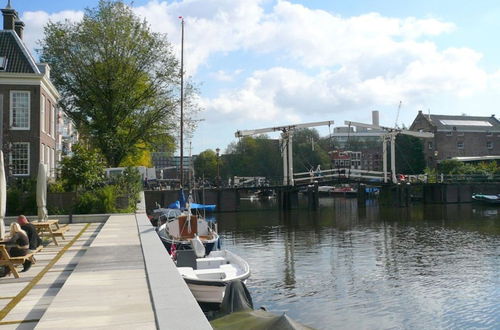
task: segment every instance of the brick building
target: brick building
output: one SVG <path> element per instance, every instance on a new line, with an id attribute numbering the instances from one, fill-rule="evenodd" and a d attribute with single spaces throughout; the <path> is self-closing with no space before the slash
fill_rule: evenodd
<path id="1" fill-rule="evenodd" d="M 2 9 L 3 19 L 3 28 L 0 32 L 0 143 L 5 156 L 6 172 L 8 177 L 36 177 L 39 161 L 47 164 L 49 175 L 53 176 L 57 157 L 56 151 L 57 131 L 56 122 L 59 93 L 50 81 L 50 69 L 47 64 L 37 63 L 32 56 L 23 41 L 23 35 L 24 23 L 20 20 L 17 12 L 8 5 L 7 8 Z"/>
<path id="2" fill-rule="evenodd" d="M 424 143 L 424 152 L 427 166 L 434 168 L 439 161 L 456 157 L 487 156 L 493 156 L 500 155 L 500 121 L 493 115 L 489 117 L 473 116 L 428 115 L 424 115 L 420 110 L 409 130 L 418 131 L 430 132 L 434 133 L 434 138 L 428 139 L 423 139 Z"/>

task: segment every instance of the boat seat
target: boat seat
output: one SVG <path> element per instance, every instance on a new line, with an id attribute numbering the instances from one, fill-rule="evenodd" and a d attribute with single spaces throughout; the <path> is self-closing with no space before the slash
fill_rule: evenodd
<path id="1" fill-rule="evenodd" d="M 226 278 L 226 273 L 219 268 L 215 268 L 217 269 L 199 269 L 194 271 L 194 273 L 198 278 L 203 279 L 222 279 Z"/>
<path id="2" fill-rule="evenodd" d="M 181 275 L 186 275 L 188 277 L 196 278 L 196 275 L 193 269 L 194 268 L 188 267 L 177 267 L 178 270 Z"/>
<path id="3" fill-rule="evenodd" d="M 197 269 L 202 269 L 217 268 L 222 265 L 225 264 L 225 258 L 221 257 L 207 257 L 205 258 L 198 258 L 196 259 L 197 265 Z"/>

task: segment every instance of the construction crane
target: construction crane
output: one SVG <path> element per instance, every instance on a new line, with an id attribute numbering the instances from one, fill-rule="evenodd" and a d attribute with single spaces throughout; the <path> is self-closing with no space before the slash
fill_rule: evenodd
<path id="1" fill-rule="evenodd" d="M 397 183 L 396 171 L 395 160 L 395 140 L 397 135 L 400 134 L 408 135 L 420 138 L 433 138 L 435 134 L 428 132 L 418 132 L 412 131 L 396 128 L 392 128 L 381 126 L 348 121 L 344 121 L 346 125 L 360 127 L 369 128 L 383 131 L 387 132 L 383 136 L 383 161 L 384 183 L 388 182 L 387 173 L 387 142 L 390 142 L 391 152 L 391 178 L 393 183 Z"/>
<path id="2" fill-rule="evenodd" d="M 399 116 L 402 104 L 402 101 L 400 101 L 398 106 L 396 116 L 395 123 L 394 127 L 397 128 L 399 128 L 398 123 Z"/>
<path id="3" fill-rule="evenodd" d="M 322 121 L 320 122 L 315 122 L 292 125 L 274 127 L 251 130 L 236 131 L 235 137 L 239 138 L 249 136 L 273 132 L 281 132 L 281 138 L 280 143 L 283 162 L 283 184 L 289 186 L 294 186 L 293 171 L 293 134 L 298 129 L 328 125 L 329 126 L 334 124 L 334 121 Z"/>

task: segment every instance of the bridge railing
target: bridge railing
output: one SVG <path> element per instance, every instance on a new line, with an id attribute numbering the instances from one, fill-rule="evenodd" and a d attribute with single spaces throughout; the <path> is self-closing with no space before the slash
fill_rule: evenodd
<path id="1" fill-rule="evenodd" d="M 336 169 L 331 169 L 319 171 L 315 171 L 296 173 L 294 175 L 294 181 L 298 184 L 305 184 L 309 183 L 327 181 L 331 181 L 337 179 L 348 179 L 361 181 L 364 180 L 368 180 L 382 182 L 384 173 L 377 171 L 372 171 L 357 169 L 342 169 L 334 168 Z"/>

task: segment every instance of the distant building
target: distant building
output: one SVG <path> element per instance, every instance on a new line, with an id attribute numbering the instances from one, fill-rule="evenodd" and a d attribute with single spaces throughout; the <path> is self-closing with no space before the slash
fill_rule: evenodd
<path id="1" fill-rule="evenodd" d="M 72 154 L 72 149 L 73 145 L 77 143 L 79 138 L 78 133 L 74 127 L 72 120 L 61 110 L 60 110 L 58 114 L 58 120 L 57 124 L 58 128 L 57 154 L 58 155 L 57 160 L 60 161 L 62 157 L 67 156 Z"/>
<path id="2" fill-rule="evenodd" d="M 500 121 L 493 115 L 489 117 L 473 116 L 429 115 L 426 115 L 419 111 L 417 116 L 410 127 L 410 130 L 417 131 L 431 132 L 434 133 L 434 138 L 424 139 L 424 152 L 427 166 L 431 167 L 435 167 L 440 161 L 457 157 L 467 157 L 496 156 L 500 155 Z"/>
<path id="3" fill-rule="evenodd" d="M 178 179 L 180 171 L 180 156 L 172 156 L 166 152 L 152 152 L 152 158 L 153 166 L 157 169 L 158 173 L 157 174 L 159 178 L 166 179 Z M 194 161 L 197 157 L 197 155 L 190 156 L 192 157 L 186 156 L 183 157 L 183 165 L 184 177 L 188 178 L 192 170 Z"/>
<path id="4" fill-rule="evenodd" d="M 57 103 L 60 96 L 50 79 L 50 67 L 46 64 L 36 62 L 23 41 L 24 22 L 20 21 L 17 11 L 8 6 L 2 10 L 3 20 L 3 28 L 0 32 L 0 144 L 5 156 L 6 172 L 8 177 L 36 177 L 40 161 L 47 164 L 50 176 L 54 176 L 57 165 L 56 143 L 58 139 L 57 122 Z"/>
<path id="5" fill-rule="evenodd" d="M 334 128 L 334 132 L 331 136 L 335 146 L 339 150 L 334 150 L 330 152 L 332 167 L 341 167 L 347 163 L 349 164 L 346 168 L 350 168 L 374 171 L 382 171 L 382 135 L 386 133 L 382 130 L 368 129 L 364 127 L 348 126 L 342 126 Z M 372 113 L 372 125 L 379 126 L 379 112 L 375 110 Z M 347 155 L 348 159 L 343 158 Z"/>

